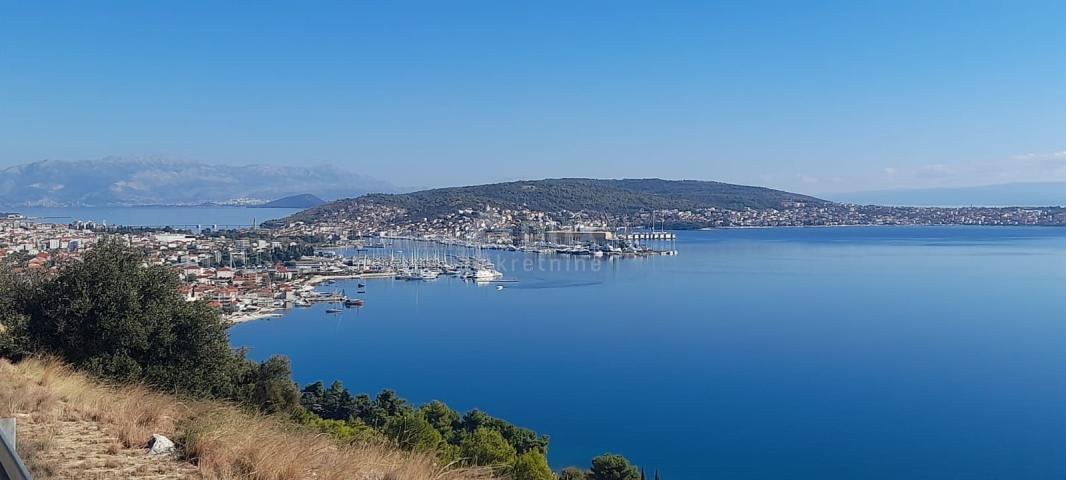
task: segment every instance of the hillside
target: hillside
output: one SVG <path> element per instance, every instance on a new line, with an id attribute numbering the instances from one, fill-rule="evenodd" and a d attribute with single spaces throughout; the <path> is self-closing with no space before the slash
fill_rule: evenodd
<path id="1" fill-rule="evenodd" d="M 462 209 L 478 209 L 487 206 L 511 209 L 527 208 L 531 210 L 552 213 L 567 211 L 622 214 L 644 211 L 676 209 L 680 210 L 714 208 L 731 210 L 780 208 L 791 202 L 817 204 L 828 203 L 818 198 L 761 187 L 745 186 L 710 181 L 643 179 L 608 180 L 576 178 L 563 178 L 434 189 L 402 194 L 371 194 L 352 199 L 339 200 L 297 214 L 277 222 L 310 221 L 329 216 L 357 205 L 371 205 L 404 209 L 410 218 L 430 218 Z"/>
<path id="2" fill-rule="evenodd" d="M 0 358 L 0 416 L 17 418 L 18 452 L 36 479 L 60 478 L 123 479 L 249 479 L 276 480 L 292 478 L 349 479 L 397 478 L 423 480 L 493 479 L 488 469 L 441 467 L 431 454 L 403 451 L 388 445 L 349 445 L 275 417 L 252 414 L 222 402 L 190 400 L 153 392 L 141 386 L 109 387 L 54 360 L 30 359 L 15 364 Z M 152 434 L 162 434 L 178 443 L 176 455 L 148 456 L 145 445 Z"/>

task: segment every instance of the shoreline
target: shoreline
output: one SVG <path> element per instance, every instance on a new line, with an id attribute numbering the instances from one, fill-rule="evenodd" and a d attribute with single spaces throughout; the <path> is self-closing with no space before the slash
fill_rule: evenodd
<path id="1" fill-rule="evenodd" d="M 301 283 L 304 285 L 314 286 L 330 280 L 336 280 L 373 279 L 390 278 L 395 274 L 390 272 L 384 272 L 380 273 L 364 273 L 352 274 L 330 275 L 313 275 Z"/>
<path id="2" fill-rule="evenodd" d="M 285 314 L 279 312 L 279 310 L 289 310 L 286 308 L 284 309 L 265 309 L 255 313 L 239 314 L 238 315 L 226 316 L 231 325 L 272 318 L 279 318 Z"/>
<path id="3" fill-rule="evenodd" d="M 254 313 L 244 313 L 229 315 L 225 315 L 226 320 L 232 325 L 267 319 L 283 317 L 288 311 L 293 310 L 293 307 L 289 306 L 291 302 L 286 302 L 287 307 L 263 308 Z M 292 282 L 296 285 L 313 287 L 330 280 L 380 279 L 386 278 L 390 278 L 395 274 L 389 273 L 361 273 L 359 274 L 325 275 L 314 275 L 302 281 Z"/>

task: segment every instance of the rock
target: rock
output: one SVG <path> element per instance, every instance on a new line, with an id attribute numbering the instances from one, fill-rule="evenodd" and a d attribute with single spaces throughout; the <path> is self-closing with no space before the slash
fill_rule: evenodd
<path id="1" fill-rule="evenodd" d="M 148 443 L 148 455 L 164 455 L 173 453 L 175 450 L 175 445 L 171 440 L 164 436 L 159 434 L 154 434 Z"/>

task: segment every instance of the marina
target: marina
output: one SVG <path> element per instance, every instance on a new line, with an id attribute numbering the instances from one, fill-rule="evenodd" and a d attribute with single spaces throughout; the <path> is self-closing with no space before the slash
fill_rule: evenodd
<path id="1" fill-rule="evenodd" d="M 476 284 L 494 284 L 517 281 L 513 279 L 505 279 L 503 273 L 497 270 L 494 264 L 481 255 L 459 255 L 455 247 L 408 239 L 398 239 L 388 246 L 383 245 L 372 255 L 360 246 L 320 250 L 315 256 L 302 258 L 294 262 L 293 270 L 284 269 L 284 274 L 293 276 L 273 301 L 268 306 L 257 302 L 240 306 L 239 311 L 229 317 L 233 323 L 238 323 L 267 318 L 274 318 L 290 308 L 309 308 L 317 304 L 331 305 L 325 312 L 334 314 L 343 312 L 342 308 L 358 308 L 366 305 L 366 300 L 348 295 L 347 290 L 335 288 L 339 282 L 360 279 L 354 290 L 356 295 L 366 295 L 368 286 L 365 280 L 390 280 L 406 282 L 432 282 L 442 277 L 448 277 Z M 233 274 L 243 276 L 247 273 L 241 271 Z M 431 246 L 436 250 L 430 254 Z"/>
<path id="2" fill-rule="evenodd" d="M 631 233 L 619 233 L 603 230 L 589 231 L 562 231 L 546 232 L 543 240 L 515 242 L 511 241 L 491 242 L 431 235 L 417 237 L 385 234 L 361 237 L 357 239 L 333 242 L 331 247 L 352 249 L 371 258 L 381 257 L 381 253 L 374 255 L 365 255 L 373 249 L 384 251 L 390 254 L 403 254 L 405 245 L 416 245 L 422 251 L 441 251 L 441 247 L 455 251 L 462 251 L 473 257 L 482 250 L 500 250 L 548 255 L 633 256 L 677 255 L 676 234 L 672 232 L 651 230 Z"/>
<path id="3" fill-rule="evenodd" d="M 575 258 L 577 262 L 633 257 L 670 256 L 677 254 L 673 232 L 649 232 L 645 235 L 627 240 L 600 232 L 579 232 L 584 236 L 574 236 L 572 232 L 558 232 L 547 236 L 555 240 L 519 245 L 473 241 L 450 238 L 418 238 L 407 236 L 383 236 L 364 237 L 342 242 L 335 242 L 315 250 L 315 255 L 296 259 L 286 271 L 294 277 L 287 282 L 292 287 L 268 305 L 244 306 L 232 319 L 236 323 L 266 318 L 292 308 L 305 308 L 321 303 L 341 305 L 349 309 L 365 306 L 365 299 L 350 297 L 343 291 L 323 291 L 344 280 L 386 279 L 404 282 L 428 283 L 443 278 L 451 278 L 478 285 L 495 285 L 497 291 L 503 290 L 503 284 L 516 284 L 518 279 L 508 275 L 487 257 L 490 252 L 506 253 L 513 269 L 534 259 L 557 256 Z M 354 290 L 358 296 L 366 294 L 366 283 L 361 281 Z"/>

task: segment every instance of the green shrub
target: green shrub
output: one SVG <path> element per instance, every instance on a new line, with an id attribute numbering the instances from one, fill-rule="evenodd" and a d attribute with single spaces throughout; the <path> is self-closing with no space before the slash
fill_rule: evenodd
<path id="1" fill-rule="evenodd" d="M 588 475 L 588 480 L 639 480 L 640 476 L 638 471 L 624 456 L 613 454 L 605 454 L 594 458 Z"/>
<path id="2" fill-rule="evenodd" d="M 431 451 L 437 449 L 442 442 L 442 438 L 440 434 L 430 423 L 420 416 L 412 414 L 406 414 L 401 416 L 389 417 L 384 426 L 384 434 L 402 449 L 410 451 Z"/>
<path id="3" fill-rule="evenodd" d="M 481 427 L 466 435 L 465 435 L 460 443 L 460 453 L 462 457 L 472 464 L 490 466 L 509 465 L 514 462 L 516 455 L 516 449 L 506 441 L 500 432 L 486 427 Z"/>
<path id="4" fill-rule="evenodd" d="M 559 474 L 559 480 L 587 480 L 587 473 L 583 470 L 576 467 L 571 466 L 562 469 Z"/>
<path id="5" fill-rule="evenodd" d="M 245 359 L 242 352 L 234 352 L 228 344 L 228 322 L 204 302 L 187 302 L 178 292 L 178 275 L 168 267 L 147 265 L 143 253 L 114 240 L 99 242 L 83 256 L 83 261 L 63 264 L 53 276 L 25 275 L 16 277 L 8 273 L 0 274 L 0 324 L 4 325 L 0 338 L 0 352 L 7 357 L 29 352 L 54 355 L 81 369 L 116 382 L 149 384 L 159 389 L 194 396 L 234 399 L 269 412 L 289 410 L 299 404 L 287 359 L 276 357 L 260 364 Z"/>
<path id="6" fill-rule="evenodd" d="M 512 475 L 512 480 L 554 480 L 555 476 L 547 462 L 545 455 L 537 451 L 531 451 L 520 455 L 515 459 Z"/>

